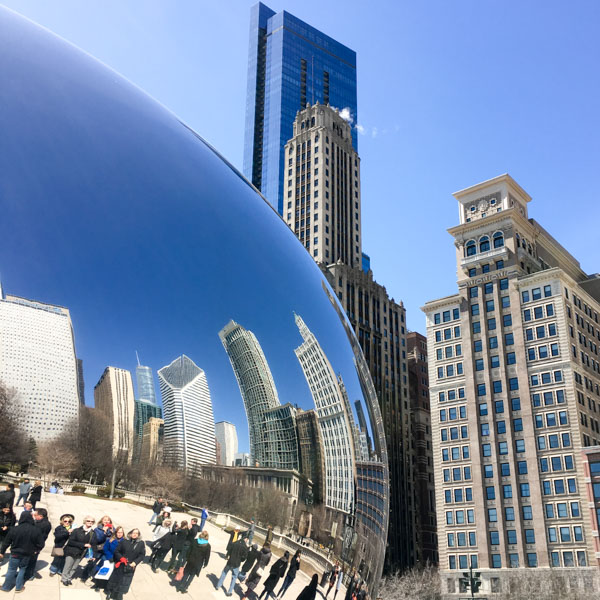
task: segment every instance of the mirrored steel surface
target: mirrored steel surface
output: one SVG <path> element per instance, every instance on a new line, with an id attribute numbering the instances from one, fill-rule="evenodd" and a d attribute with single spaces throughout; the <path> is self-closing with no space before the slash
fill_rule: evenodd
<path id="1" fill-rule="evenodd" d="M 277 486 L 289 511 L 283 529 L 294 531 L 294 537 L 322 537 L 346 570 L 354 566 L 372 584 L 381 573 L 387 528 L 388 492 L 384 434 L 374 390 L 359 347 L 336 298 L 316 264 L 280 218 L 248 182 L 193 131 L 125 79 L 71 45 L 9 11 L 0 9 L 0 269 L 5 287 L 17 295 L 70 308 L 78 356 L 83 359 L 88 404 L 93 403 L 92 388 L 108 364 L 134 371 L 136 350 L 158 376 L 165 419 L 164 453 L 192 475 L 209 478 L 229 469 L 240 469 L 260 487 Z M 216 465 L 214 422 L 228 421 L 237 428 L 242 466 Z"/>

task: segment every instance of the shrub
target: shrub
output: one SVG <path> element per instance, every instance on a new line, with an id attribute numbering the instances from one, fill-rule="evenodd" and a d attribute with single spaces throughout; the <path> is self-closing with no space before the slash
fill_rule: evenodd
<path id="1" fill-rule="evenodd" d="M 86 487 L 82 485 L 73 485 L 71 489 L 72 492 L 75 493 L 85 493 L 86 489 Z"/>
<path id="2" fill-rule="evenodd" d="M 104 487 L 97 490 L 97 494 L 99 497 L 108 498 L 110 497 L 110 488 L 108 487 Z M 117 498 L 122 498 L 126 495 L 124 494 L 126 493 L 116 490 L 114 492 L 114 497 Z"/>
<path id="3" fill-rule="evenodd" d="M 8 473 L 9 469 L 10 471 L 9 466 L 5 465 L 0 465 L 0 472 L 1 474 L 5 474 Z"/>

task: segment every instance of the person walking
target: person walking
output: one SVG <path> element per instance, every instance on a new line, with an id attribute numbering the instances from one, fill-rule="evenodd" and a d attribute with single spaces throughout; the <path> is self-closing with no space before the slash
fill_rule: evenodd
<path id="1" fill-rule="evenodd" d="M 179 568 L 183 564 L 185 557 L 185 546 L 189 530 L 187 521 L 183 520 L 178 526 L 175 522 L 172 538 L 172 545 L 171 556 L 167 570 L 170 574 L 176 574 Z"/>
<path id="2" fill-rule="evenodd" d="M 94 532 L 94 518 L 86 515 L 83 525 L 73 530 L 64 548 L 65 561 L 61 578 L 61 582 L 66 586 L 72 585 L 72 579 L 81 561 L 86 555 L 93 556 L 92 544 Z"/>
<path id="3" fill-rule="evenodd" d="M 34 486 L 29 496 L 29 501 L 31 502 L 33 509 L 35 509 L 36 503 L 40 501 L 43 489 L 41 481 L 37 480 L 39 481 L 35 481 Z"/>
<path id="4" fill-rule="evenodd" d="M 8 505 L 12 509 L 14 505 L 15 496 L 14 485 L 13 483 L 8 483 L 5 490 L 0 493 L 0 506 Z"/>
<path id="5" fill-rule="evenodd" d="M 313 574 L 311 581 L 302 591 L 296 600 L 315 600 L 317 592 L 317 588 L 319 581 L 318 574 Z"/>
<path id="6" fill-rule="evenodd" d="M 249 575 L 246 583 L 247 587 L 246 592 L 242 595 L 242 600 L 245 600 L 252 591 L 253 594 L 261 578 L 264 570 L 271 560 L 272 555 L 269 542 L 265 542 L 261 550 L 257 561 Z"/>
<path id="7" fill-rule="evenodd" d="M 45 545 L 47 538 L 52 530 L 52 526 L 48 518 L 47 510 L 43 508 L 40 508 L 33 512 L 34 525 L 41 530 L 44 544 Z M 26 570 L 25 580 L 28 581 L 32 580 L 36 577 L 41 579 L 41 575 L 37 574 L 35 570 L 37 561 L 39 556 L 39 552 L 31 557 Z"/>
<path id="8" fill-rule="evenodd" d="M 21 501 L 25 502 L 26 501 L 31 490 L 33 486 L 30 482 L 30 480 L 26 478 L 19 486 L 19 496 L 16 503 L 17 507 Z"/>
<path id="9" fill-rule="evenodd" d="M 347 586 L 344 600 L 351 600 L 355 588 L 358 585 L 359 577 L 355 569 L 353 569 L 352 574 Z"/>
<path id="10" fill-rule="evenodd" d="M 241 567 L 239 572 L 238 579 L 241 583 L 244 581 L 247 575 L 252 569 L 258 560 L 260 556 L 260 551 L 258 550 L 258 546 L 255 542 L 249 550 L 248 555 L 245 561 Z"/>
<path id="11" fill-rule="evenodd" d="M 2 543 L 8 533 L 10 529 L 14 527 L 16 523 L 16 517 L 12 509 L 9 505 L 4 505 L 0 511 L 0 544 Z"/>
<path id="12" fill-rule="evenodd" d="M 157 572 L 164 559 L 172 547 L 173 535 L 171 528 L 171 521 L 168 519 L 163 521 L 162 525 L 158 526 L 154 531 L 153 536 L 152 551 L 150 559 L 151 568 L 153 572 Z"/>
<path id="13" fill-rule="evenodd" d="M 93 585 L 93 581 L 89 579 L 91 574 L 95 572 L 103 554 L 105 542 L 113 536 L 113 527 L 112 520 L 108 515 L 104 515 L 98 522 L 94 530 L 92 540 L 92 548 L 93 556 L 87 562 L 82 572 L 81 579 L 86 585 Z"/>
<path id="14" fill-rule="evenodd" d="M 119 543 L 123 540 L 125 535 L 124 528 L 121 526 L 117 526 L 113 527 L 111 537 L 104 542 L 103 549 L 100 559 L 94 568 L 92 575 L 94 578 L 106 560 L 114 564 L 114 554 Z M 107 580 L 103 579 L 95 579 L 93 589 L 97 590 L 106 588 Z"/>
<path id="15" fill-rule="evenodd" d="M 208 565 L 211 551 L 211 547 L 208 541 L 209 537 L 208 531 L 199 532 L 198 538 L 195 538 L 190 549 L 184 569 L 183 577 L 180 582 L 176 582 L 176 588 L 178 592 L 186 593 L 194 577 L 199 575 L 201 570 Z"/>
<path id="16" fill-rule="evenodd" d="M 139 529 L 135 528 L 128 533 L 127 538 L 120 541 L 115 550 L 114 555 L 115 568 L 108 581 L 107 586 L 107 600 L 122 600 L 123 596 L 128 593 L 137 565 L 142 562 L 145 555 L 145 545 L 141 538 Z"/>
<path id="17" fill-rule="evenodd" d="M 42 533 L 41 529 L 34 525 L 32 516 L 28 513 L 21 523 L 16 527 L 11 528 L 0 546 L 0 560 L 4 558 L 4 554 L 9 547 L 11 548 L 11 554 L 5 579 L 2 590 L 9 593 L 15 587 L 17 592 L 22 592 L 24 589 L 26 570 L 30 560 L 36 554 L 40 552 L 44 545 Z"/>
<path id="18" fill-rule="evenodd" d="M 277 595 L 281 599 L 285 593 L 292 583 L 296 576 L 298 570 L 300 570 L 300 560 L 301 550 L 297 550 L 291 560 L 284 580 L 282 586 L 279 591 Z"/>
<path id="19" fill-rule="evenodd" d="M 73 514 L 63 514 L 60 518 L 60 523 L 56 528 L 54 532 L 54 545 L 51 554 L 53 556 L 53 560 L 49 568 L 51 578 L 57 574 L 62 574 L 65 561 L 64 548 L 69 538 L 71 531 L 74 518 Z"/>
<path id="20" fill-rule="evenodd" d="M 240 568 L 241 563 L 247 559 L 248 549 L 244 539 L 241 535 L 234 544 L 231 546 L 230 555 L 218 581 L 216 588 L 218 591 L 223 586 L 228 572 L 231 572 L 231 580 L 229 588 L 225 595 L 232 596 Z"/>
<path id="21" fill-rule="evenodd" d="M 247 541 L 249 545 L 252 544 L 253 538 L 255 533 L 256 523 L 254 518 L 251 518 L 251 523 L 249 528 L 246 534 Z"/>
<path id="22" fill-rule="evenodd" d="M 200 531 L 203 531 L 205 526 L 206 520 L 208 519 L 209 515 L 209 514 L 206 508 L 203 508 L 201 512 Z"/>
<path id="23" fill-rule="evenodd" d="M 337 562 L 336 561 L 335 565 L 331 571 L 328 580 L 328 588 L 325 596 L 326 599 L 329 593 L 330 593 L 336 582 L 339 574 L 339 566 Z"/>
<path id="24" fill-rule="evenodd" d="M 148 521 L 148 525 L 152 525 L 153 523 L 160 514 L 163 509 L 165 505 L 165 504 L 162 497 L 159 497 L 154 503 L 152 508 L 153 512 L 152 516 L 149 522 Z"/>
<path id="25" fill-rule="evenodd" d="M 335 586 L 334 600 L 335 600 L 343 582 L 344 574 L 344 570 L 340 569 L 337 579 L 336 588 Z"/>
<path id="26" fill-rule="evenodd" d="M 259 600 L 264 597 L 268 600 L 270 597 L 275 598 L 274 590 L 278 581 L 284 576 L 289 560 L 289 552 L 285 551 L 283 556 L 276 561 L 272 566 L 268 577 L 264 583 L 264 588 L 259 598 Z"/>

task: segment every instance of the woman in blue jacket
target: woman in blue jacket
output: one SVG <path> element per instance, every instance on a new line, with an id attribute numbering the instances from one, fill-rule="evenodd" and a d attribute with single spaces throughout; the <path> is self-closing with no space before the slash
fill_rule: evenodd
<path id="1" fill-rule="evenodd" d="M 105 541 L 100 559 L 94 570 L 94 576 L 102 567 L 105 561 L 114 562 L 114 553 L 120 541 L 122 541 L 124 537 L 124 530 L 122 526 L 116 526 L 111 537 Z M 95 585 L 93 589 L 105 589 L 108 580 L 98 579 L 94 580 Z"/>

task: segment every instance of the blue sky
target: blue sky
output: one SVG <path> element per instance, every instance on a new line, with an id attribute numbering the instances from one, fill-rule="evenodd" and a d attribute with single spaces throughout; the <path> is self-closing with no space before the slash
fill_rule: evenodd
<path id="1" fill-rule="evenodd" d="M 455 292 L 455 257 L 451 238 L 445 230 L 458 222 L 458 210 L 452 192 L 508 171 L 533 198 L 529 213 L 562 243 L 590 273 L 600 270 L 597 233 L 600 211 L 592 181 L 600 163 L 600 101 L 598 69 L 600 4 L 594 1 L 564 2 L 471 1 L 379 2 L 267 1 L 274 10 L 286 9 L 358 52 L 358 121 L 365 132 L 358 138 L 362 167 L 363 249 L 370 255 L 375 277 L 397 301 L 405 301 L 409 328 L 424 331 L 424 317 L 419 309 L 426 301 Z M 48 28 L 105 62 L 168 107 L 241 170 L 242 162 L 250 1 L 88 0 L 5 0 L 5 4 Z"/>

